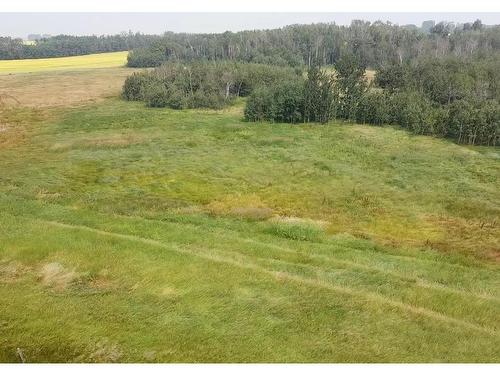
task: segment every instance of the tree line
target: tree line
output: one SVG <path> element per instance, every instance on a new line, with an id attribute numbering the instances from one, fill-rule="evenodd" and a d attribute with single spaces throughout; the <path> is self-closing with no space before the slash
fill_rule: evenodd
<path id="1" fill-rule="evenodd" d="M 140 47 L 145 48 L 154 41 L 160 39 L 160 35 L 149 35 L 129 32 L 115 35 L 104 36 L 82 36 L 60 35 L 52 37 L 42 38 L 33 42 L 32 44 L 26 44 L 21 38 L 0 37 L 0 60 L 60 57 L 82 55 L 97 53 L 127 51 Z"/>
<path id="2" fill-rule="evenodd" d="M 401 63 L 425 57 L 433 57 L 454 56 L 458 57 L 483 56 L 500 49 L 500 26 L 485 26 L 478 20 L 458 26 L 451 23 L 441 22 L 433 26 L 429 30 L 410 25 L 400 26 L 386 22 L 371 22 L 356 20 L 348 26 L 323 23 L 307 25 L 293 25 L 277 29 L 219 33 L 215 34 L 195 34 L 167 32 L 161 35 L 149 35 L 131 32 L 105 36 L 79 36 L 61 35 L 40 39 L 31 44 L 26 44 L 20 39 L 0 36 L 0 59 L 16 59 L 57 57 L 129 50 L 128 65 L 132 67 L 153 67 L 172 60 L 183 61 L 204 60 L 217 61 L 224 60 L 288 66 L 332 65 L 342 54 L 354 54 L 364 65 L 374 68 L 393 63 Z"/>
<path id="3" fill-rule="evenodd" d="M 454 56 L 458 57 L 483 56 L 500 49 L 500 26 L 486 27 L 478 20 L 473 23 L 467 23 L 458 27 L 451 23 L 441 22 L 435 25 L 427 32 L 414 26 L 400 26 L 389 23 L 358 21 L 352 21 L 350 27 L 332 24 L 292 25 L 278 29 L 204 34 L 166 33 L 148 46 L 133 49 L 128 56 L 128 65 L 132 67 L 149 67 L 158 66 L 167 61 L 178 60 L 182 61 L 205 60 L 215 61 L 224 60 L 288 66 L 332 65 L 344 54 L 351 54 L 357 57 L 363 65 L 376 68 L 389 64 L 405 62 L 427 57 L 439 57 Z"/>

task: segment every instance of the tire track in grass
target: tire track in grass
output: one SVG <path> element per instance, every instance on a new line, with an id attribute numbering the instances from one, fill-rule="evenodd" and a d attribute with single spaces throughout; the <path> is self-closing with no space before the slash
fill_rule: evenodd
<path id="1" fill-rule="evenodd" d="M 464 289 L 455 288 L 433 281 L 426 280 L 416 276 L 412 276 L 416 281 L 419 287 L 429 289 L 440 291 L 445 291 L 467 297 L 471 297 L 496 302 L 500 302 L 500 298 L 489 293 L 482 293 Z M 307 256 L 313 258 L 338 264 L 373 272 L 377 272 L 404 279 L 408 279 L 408 275 L 378 267 L 371 266 L 355 261 L 335 258 L 337 257 L 321 254 L 307 254 Z M 210 233 L 229 240 L 253 244 L 297 255 L 298 252 L 288 247 L 272 244 L 250 238 L 244 238 L 241 233 L 232 229 L 224 229 L 224 233 L 217 227 L 218 231 Z M 188 226 L 197 230 L 203 230 L 200 225 L 193 223 L 183 223 L 174 221 L 153 219 L 140 216 L 113 214 L 112 216 L 120 219 L 131 220 L 137 220 L 156 223 L 164 223 L 186 227 Z M 401 255 L 387 253 L 383 255 L 393 260 L 394 259 L 420 263 L 435 264 L 441 266 L 444 264 L 436 260 L 419 258 L 415 256 Z M 459 270 L 464 269 L 471 271 L 471 269 L 463 265 L 450 263 L 445 263 L 447 267 L 451 267 L 459 272 Z M 341 247 L 344 249 L 365 255 L 360 249 Z M 323 247 L 328 245 L 322 244 L 317 244 Z"/>
<path id="2" fill-rule="evenodd" d="M 307 257 L 324 261 L 339 265 L 355 268 L 364 271 L 375 272 L 384 274 L 401 279 L 408 279 L 409 275 L 377 267 L 371 266 L 358 262 L 343 259 L 339 259 L 334 256 L 330 256 L 322 254 L 307 254 Z M 410 277 L 416 282 L 416 286 L 418 287 L 457 294 L 461 296 L 478 298 L 494 302 L 500 302 L 500 298 L 490 294 L 478 293 L 471 291 L 450 287 L 436 282 L 425 280 L 417 276 Z M 235 234 L 234 236 L 223 233 L 217 233 L 217 235 L 228 240 L 237 241 L 256 245 L 293 255 L 301 254 L 298 251 L 288 247 L 268 243 L 249 238 L 243 238 L 239 235 Z M 387 254 L 388 257 L 407 260 L 425 262 L 439 264 L 436 260 L 420 259 L 412 257 Z M 459 265 L 451 265 L 454 267 L 464 267 Z M 198 229 L 198 226 L 194 225 L 192 226 Z M 230 233 L 235 231 L 228 230 Z M 355 249 L 348 250 L 360 251 Z M 299 262 L 295 265 L 301 265 Z M 151 220 L 156 222 L 158 220 Z"/>
<path id="3" fill-rule="evenodd" d="M 340 259 L 320 254 L 307 254 L 307 256 L 311 258 L 329 262 L 335 264 L 346 266 L 366 271 L 382 273 L 394 277 L 402 279 L 409 279 L 408 275 L 393 271 L 387 270 L 377 267 L 369 266 L 365 264 L 348 260 Z M 412 278 L 417 282 L 417 286 L 428 289 L 431 289 L 439 291 L 444 291 L 457 294 L 462 296 L 479 298 L 495 302 L 500 302 L 500 298 L 487 294 L 480 294 L 460 289 L 450 287 L 445 285 L 422 279 L 416 276 Z M 243 242 L 252 243 L 260 246 L 267 247 L 290 254 L 298 255 L 299 253 L 293 249 L 273 244 L 269 244 L 251 239 L 244 239 L 240 238 L 239 240 Z"/>
<path id="4" fill-rule="evenodd" d="M 423 316 L 446 323 L 461 326 L 461 327 L 499 337 L 498 332 L 491 328 L 484 327 L 470 322 L 445 315 L 426 308 L 407 304 L 399 301 L 395 301 L 375 293 L 362 291 L 342 286 L 336 286 L 321 280 L 308 278 L 284 272 L 270 270 L 252 263 L 243 263 L 233 259 L 217 255 L 197 252 L 185 249 L 172 244 L 168 245 L 159 241 L 138 236 L 119 233 L 102 230 L 80 225 L 74 225 L 53 221 L 39 220 L 39 222 L 49 225 L 61 228 L 84 231 L 110 237 L 131 241 L 138 242 L 155 247 L 158 247 L 179 253 L 197 257 L 203 259 L 218 263 L 228 264 L 233 266 L 258 272 L 268 275 L 281 280 L 289 280 L 301 284 L 332 291 L 337 293 L 351 296 L 386 305 L 414 314 Z"/>
<path id="5" fill-rule="evenodd" d="M 473 291 L 455 288 L 439 283 L 432 281 L 425 280 L 417 276 L 413 276 L 416 282 L 418 287 L 440 291 L 444 291 L 467 297 L 471 297 L 496 302 L 500 302 L 500 298 L 490 294 L 482 293 L 477 293 Z M 372 272 L 377 272 L 403 279 L 408 279 L 408 275 L 378 267 L 371 266 L 358 262 L 335 258 L 337 257 L 321 254 L 307 254 L 307 256 L 313 258 L 359 269 Z M 241 233 L 227 228 L 222 234 L 219 230 L 216 234 L 225 239 L 247 243 L 265 247 L 297 255 L 297 251 L 287 247 L 272 244 L 260 241 L 250 238 L 242 238 Z M 414 256 L 410 256 L 391 254 L 384 254 L 389 258 L 413 262 L 442 265 L 439 261 L 430 259 L 422 259 Z M 161 220 L 153 219 L 136 216 L 114 215 L 123 219 L 133 219 L 156 222 L 164 222 Z M 469 270 L 469 268 L 462 265 L 445 263 L 447 266 L 459 269 L 465 269 Z M 183 226 L 190 226 L 199 230 L 201 226 L 191 223 L 182 223 Z M 360 253 L 360 249 L 350 248 L 348 250 Z M 166 221 L 170 224 L 181 224 L 177 222 Z M 234 235 L 228 235 L 229 232 Z"/>

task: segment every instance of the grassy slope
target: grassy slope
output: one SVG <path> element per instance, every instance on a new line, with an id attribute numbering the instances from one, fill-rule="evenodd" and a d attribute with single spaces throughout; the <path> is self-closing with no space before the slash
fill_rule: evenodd
<path id="1" fill-rule="evenodd" d="M 81 69 L 102 68 L 119 67 L 125 65 L 128 52 L 124 51 L 122 52 L 116 52 L 67 57 L 39 59 L 9 60 L 0 60 L 0 74 L 26 73 L 31 72 L 49 71 L 58 70 L 70 70 Z"/>
<path id="2" fill-rule="evenodd" d="M 20 347 L 30 361 L 497 361 L 500 357 L 500 292 L 498 266 L 498 150 L 493 148 L 468 148 L 425 137 L 414 137 L 395 129 L 333 124 L 326 126 L 299 126 L 243 123 L 240 106 L 222 112 L 145 109 L 139 104 L 111 100 L 101 105 L 71 110 L 10 109 L 2 113 L 5 130 L 0 135 L 0 297 L 0 360 L 16 361 L 15 348 Z M 270 215 L 309 218 L 257 220 Z"/>

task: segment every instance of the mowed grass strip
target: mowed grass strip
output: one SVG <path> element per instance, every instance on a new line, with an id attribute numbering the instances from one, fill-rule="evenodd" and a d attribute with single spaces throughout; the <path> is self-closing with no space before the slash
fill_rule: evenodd
<path id="1" fill-rule="evenodd" d="M 115 52 L 77 56 L 53 58 L 33 59 L 11 60 L 0 60 L 0 74 L 8 74 L 27 73 L 60 70 L 74 70 L 85 69 L 102 68 L 121 67 L 126 64 L 127 51 Z"/>

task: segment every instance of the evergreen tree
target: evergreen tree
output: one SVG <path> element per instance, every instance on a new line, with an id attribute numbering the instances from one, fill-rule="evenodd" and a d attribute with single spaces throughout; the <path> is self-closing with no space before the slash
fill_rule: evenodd
<path id="1" fill-rule="evenodd" d="M 366 82 L 364 76 L 365 72 L 365 68 L 361 63 L 358 57 L 352 54 L 343 54 L 340 58 L 334 65 L 336 73 L 335 86 L 335 95 L 336 93 L 335 102 L 337 103 L 338 113 L 340 117 L 347 119 L 355 119 L 358 106 L 367 88 Z"/>

